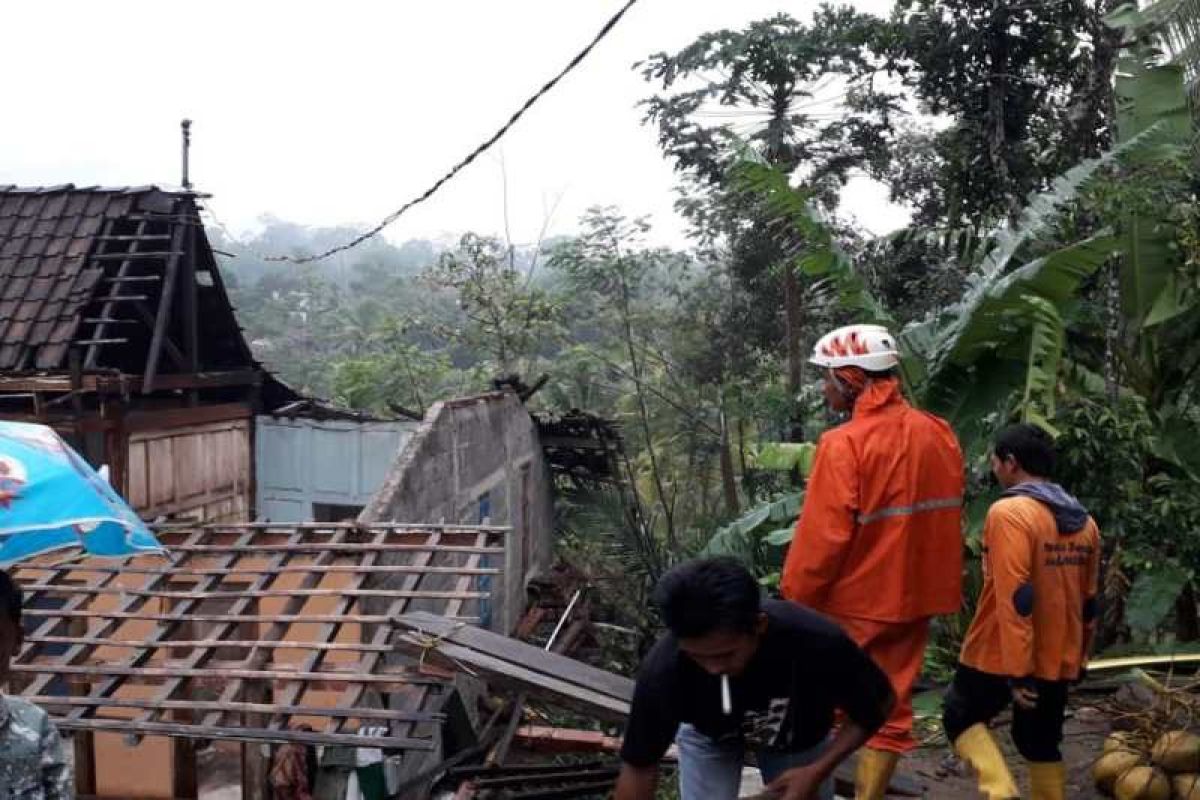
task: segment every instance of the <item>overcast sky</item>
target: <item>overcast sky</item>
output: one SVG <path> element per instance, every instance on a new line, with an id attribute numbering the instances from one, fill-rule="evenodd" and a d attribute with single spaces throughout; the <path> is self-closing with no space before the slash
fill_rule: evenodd
<path id="1" fill-rule="evenodd" d="M 0 120 L 0 185 L 179 183 L 179 119 L 193 118 L 192 181 L 213 196 L 212 208 L 235 232 L 251 229 L 263 213 L 310 225 L 371 224 L 416 194 L 485 137 L 592 37 L 623 0 L 491 0 L 283 2 L 213 0 L 191 5 L 153 1 L 42 0 L 7 4 L 0 53 L 7 113 Z M 427 203 L 404 216 L 386 234 L 395 241 L 473 230 L 500 233 L 503 229 L 501 154 L 506 167 L 511 231 L 514 241 L 533 241 L 549 209 L 557 205 L 550 232 L 569 232 L 587 206 L 610 203 L 633 215 L 650 214 L 661 241 L 677 241 L 683 226 L 672 211 L 674 177 L 635 104 L 652 90 L 630 66 L 654 51 L 679 49 L 702 32 L 745 24 L 781 11 L 806 19 L 819 3 L 746 0 L 641 0 L 590 57 L 524 118 L 491 154 L 482 158 Z M 904 210 L 888 206 L 883 189 L 860 180 L 848 190 L 845 208 L 878 234 L 903 223 Z M 859 9 L 887 14 L 890 0 L 856 0 Z"/>

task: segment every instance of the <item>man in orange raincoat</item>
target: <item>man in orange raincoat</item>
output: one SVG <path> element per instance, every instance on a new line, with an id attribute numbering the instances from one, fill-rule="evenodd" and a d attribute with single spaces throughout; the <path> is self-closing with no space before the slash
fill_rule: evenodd
<path id="1" fill-rule="evenodd" d="M 988 723 L 1006 707 L 1013 705 L 1011 732 L 1015 747 L 1027 762 L 1033 800 L 1064 800 L 1066 793 L 1065 769 L 1060 748 L 1069 686 L 1081 677 L 1087 662 L 1096 622 L 1101 543 L 1098 527 L 1085 508 L 1052 479 L 1057 455 L 1050 435 L 1032 424 L 1007 427 L 996 439 L 991 460 L 993 472 L 1005 492 L 988 511 L 983 534 L 984 581 L 974 619 L 963 644 L 958 669 L 944 702 L 943 727 L 956 752 L 977 770 L 981 792 L 991 800 L 1005 800 L 1022 796 L 1001 752 L 988 730 Z"/>
<path id="2" fill-rule="evenodd" d="M 859 800 L 882 798 L 900 756 L 914 747 L 912 689 L 921 668 L 932 616 L 957 612 L 961 608 L 963 547 L 961 513 L 964 484 L 963 458 L 954 433 L 944 420 L 915 409 L 903 398 L 898 373 L 899 355 L 894 337 L 882 326 L 854 325 L 835 330 L 818 341 L 810 362 L 825 369 L 825 397 L 834 411 L 851 412 L 851 419 L 821 436 L 806 492 L 804 504 L 781 576 L 782 595 L 832 617 L 889 676 L 898 699 L 890 718 L 860 753 L 855 792 Z"/>

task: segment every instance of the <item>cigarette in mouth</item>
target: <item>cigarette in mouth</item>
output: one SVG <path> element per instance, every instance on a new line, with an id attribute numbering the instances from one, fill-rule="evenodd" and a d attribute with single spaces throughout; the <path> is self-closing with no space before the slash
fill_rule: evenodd
<path id="1" fill-rule="evenodd" d="M 721 700 L 724 715 L 731 715 L 733 711 L 732 704 L 731 693 L 728 675 L 724 674 L 720 675 L 721 683 Z"/>

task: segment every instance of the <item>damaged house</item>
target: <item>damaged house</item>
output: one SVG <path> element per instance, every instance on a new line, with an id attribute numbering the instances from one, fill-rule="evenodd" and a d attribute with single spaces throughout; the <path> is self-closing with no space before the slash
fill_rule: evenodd
<path id="1" fill-rule="evenodd" d="M 242 335 L 199 216 L 198 195 L 152 188 L 0 187 L 0 418 L 51 424 L 93 464 L 107 466 L 110 480 L 142 516 L 162 522 L 158 533 L 174 553 L 170 562 L 146 556 L 119 566 L 87 559 L 24 565 L 17 573 L 28 594 L 27 642 L 14 661 L 14 690 L 45 706 L 73 739 L 79 794 L 100 797 L 184 798 L 198 796 L 198 743 L 240 743 L 242 796 L 266 798 L 270 765 L 287 745 L 381 748 L 410 775 L 471 744 L 478 723 L 451 676 L 425 673 L 413 659 L 394 654 L 395 619 L 422 610 L 508 634 L 523 613 L 526 584 L 550 565 L 553 522 L 552 479 L 535 423 L 513 392 L 499 392 L 436 404 L 420 423 L 368 419 L 298 396 L 255 361 Z"/>

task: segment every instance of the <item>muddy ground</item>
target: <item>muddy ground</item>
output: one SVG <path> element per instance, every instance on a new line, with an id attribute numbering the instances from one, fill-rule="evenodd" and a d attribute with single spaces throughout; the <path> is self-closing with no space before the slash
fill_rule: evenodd
<path id="1" fill-rule="evenodd" d="M 1094 788 L 1091 777 L 1091 765 L 1101 751 L 1104 740 L 1111 730 L 1105 715 L 1093 706 L 1085 703 L 1074 703 L 1064 730 L 1063 755 L 1068 768 L 1068 783 L 1066 797 L 1070 800 L 1089 800 L 1105 797 Z M 949 748 L 942 742 L 924 747 L 913 753 L 904 761 L 901 770 L 903 774 L 926 787 L 926 797 L 932 800 L 962 800 L 979 797 L 973 776 L 965 766 L 950 756 Z M 992 730 L 1004 751 L 1025 796 L 1029 796 L 1029 787 L 1022 760 L 1013 747 L 1006 721 L 1002 719 Z"/>

